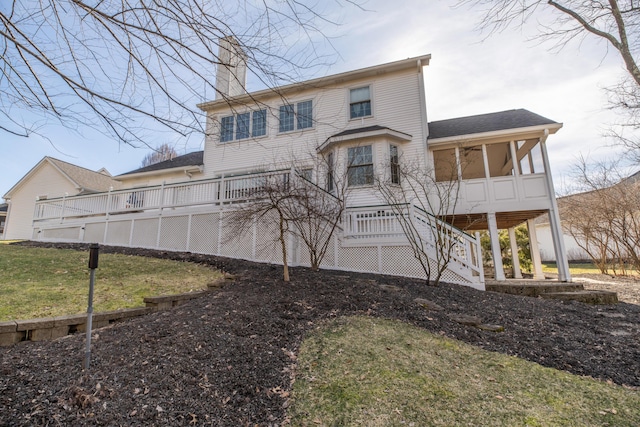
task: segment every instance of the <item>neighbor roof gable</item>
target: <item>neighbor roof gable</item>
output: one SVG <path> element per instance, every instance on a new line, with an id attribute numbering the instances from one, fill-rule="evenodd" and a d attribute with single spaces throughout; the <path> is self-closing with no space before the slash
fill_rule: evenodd
<path id="1" fill-rule="evenodd" d="M 82 193 L 108 191 L 110 187 L 119 187 L 120 182 L 114 180 L 110 177 L 100 173 L 47 156 L 45 156 L 32 168 L 12 187 L 6 192 L 3 198 L 9 199 L 14 192 L 25 182 L 35 175 L 45 164 L 49 164 Z"/>

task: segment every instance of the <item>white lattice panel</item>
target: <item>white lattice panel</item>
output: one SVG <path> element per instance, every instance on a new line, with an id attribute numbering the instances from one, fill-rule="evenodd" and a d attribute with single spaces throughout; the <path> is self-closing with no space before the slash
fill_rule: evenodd
<path id="1" fill-rule="evenodd" d="M 378 272 L 378 264 L 377 247 L 339 247 L 338 262 L 338 266 L 343 269 L 358 271 Z"/>
<path id="2" fill-rule="evenodd" d="M 238 230 L 235 225 L 224 221 L 224 213 L 223 216 L 223 223 L 221 239 L 221 255 L 223 256 L 247 259 L 252 259 L 253 253 L 252 247 L 253 245 L 253 234 L 251 229 L 245 230 Z"/>
<path id="3" fill-rule="evenodd" d="M 188 250 L 192 252 L 207 254 L 216 254 L 218 249 L 219 215 L 216 213 L 212 214 L 201 214 L 192 216 L 190 241 Z"/>
<path id="4" fill-rule="evenodd" d="M 335 250 L 336 246 L 335 242 L 338 237 L 339 230 L 336 230 L 332 236 L 330 240 L 324 257 L 321 263 L 321 266 L 328 268 L 334 267 L 336 258 L 336 251 Z"/>
<path id="5" fill-rule="evenodd" d="M 298 239 L 297 251 L 298 255 L 298 264 L 302 266 L 311 266 L 309 250 L 303 239 L 300 236 Z M 325 255 L 321 263 L 321 267 L 329 268 L 334 266 L 335 253 L 334 244 L 334 240 L 338 231 L 336 231 L 331 237 L 329 241 L 328 246 L 326 250 Z M 309 227 L 306 224 L 305 227 Z"/>
<path id="6" fill-rule="evenodd" d="M 279 231 L 277 215 L 273 214 L 262 217 L 256 224 L 256 260 L 267 262 L 282 264 L 282 247 L 279 238 Z M 288 233 L 285 237 L 285 241 L 287 245 L 287 251 L 292 250 L 289 246 L 289 237 Z"/>
<path id="7" fill-rule="evenodd" d="M 424 271 L 418 260 L 414 257 L 413 252 L 409 246 L 387 246 L 382 248 L 382 273 L 392 275 L 402 275 L 414 277 L 425 277 Z"/>
<path id="8" fill-rule="evenodd" d="M 93 243 L 102 243 L 104 238 L 105 223 L 89 223 L 85 225 L 84 237 L 83 241 Z"/>
<path id="9" fill-rule="evenodd" d="M 171 217 L 163 217 L 161 223 L 160 244 L 160 248 L 181 251 L 186 250 L 188 230 L 188 226 L 189 216 L 173 216 Z"/>
<path id="10" fill-rule="evenodd" d="M 72 240 L 79 240 L 80 227 L 68 227 L 70 228 L 65 228 L 47 229 L 43 230 L 42 234 L 44 239 L 49 239 Z"/>
<path id="11" fill-rule="evenodd" d="M 132 221 L 129 220 L 125 221 L 109 221 L 108 225 L 106 243 L 113 245 L 123 245 L 128 246 L 129 244 L 130 234 Z"/>
<path id="12" fill-rule="evenodd" d="M 135 247 L 156 247 L 157 241 L 158 225 L 159 221 L 158 218 L 153 218 L 149 219 L 141 219 L 135 221 L 131 245 Z"/>

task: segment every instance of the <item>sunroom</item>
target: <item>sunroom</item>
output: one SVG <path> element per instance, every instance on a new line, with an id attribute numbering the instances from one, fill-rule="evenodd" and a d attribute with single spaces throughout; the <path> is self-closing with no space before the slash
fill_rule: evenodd
<path id="1" fill-rule="evenodd" d="M 560 281 L 570 281 L 558 215 L 546 146 L 547 137 L 560 129 L 563 125 L 523 109 L 433 122 L 429 123 L 429 134 L 428 145 L 436 183 L 451 188 L 451 181 L 458 183 L 451 195 L 455 200 L 449 203 L 448 222 L 464 230 L 488 230 L 491 240 L 496 280 L 505 280 L 497 230 L 504 229 L 509 230 L 512 254 L 516 254 L 514 227 L 526 221 L 530 239 L 534 279 L 544 279 L 533 220 L 544 213 L 550 214 Z M 517 256 L 513 256 L 514 278 L 521 278 Z"/>

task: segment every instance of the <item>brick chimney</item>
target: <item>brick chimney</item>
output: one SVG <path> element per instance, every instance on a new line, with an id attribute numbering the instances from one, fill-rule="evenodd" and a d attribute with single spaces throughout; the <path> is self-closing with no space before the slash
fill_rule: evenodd
<path id="1" fill-rule="evenodd" d="M 245 87 L 246 87 L 247 56 L 238 42 L 233 36 L 227 36 L 219 40 L 219 63 L 217 68 L 216 81 L 216 94 L 215 99 L 238 96 L 246 93 Z"/>

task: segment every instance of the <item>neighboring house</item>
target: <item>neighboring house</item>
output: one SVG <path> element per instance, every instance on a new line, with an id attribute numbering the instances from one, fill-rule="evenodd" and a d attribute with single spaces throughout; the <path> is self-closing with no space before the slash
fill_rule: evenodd
<path id="1" fill-rule="evenodd" d="M 7 214 L 8 206 L 8 204 L 4 203 L 0 205 L 0 239 L 4 239 L 4 233 Z"/>
<path id="2" fill-rule="evenodd" d="M 76 240 L 207 253 L 270 262 L 279 262 L 279 252 L 268 239 L 274 224 L 264 219 L 255 223 L 247 238 L 225 221 L 225 211 L 244 200 L 265 173 L 280 174 L 287 180 L 295 173 L 332 192 L 334 177 L 347 177 L 346 213 L 322 266 L 353 271 L 371 271 L 420 277 L 421 273 L 395 220 L 374 186 L 374 176 L 393 175 L 394 162 L 407 158 L 432 172 L 438 186 L 452 177 L 461 184 L 455 210 L 442 215 L 438 227 L 447 226 L 441 219 L 451 219 L 454 226 L 467 230 L 490 230 L 493 251 L 499 254 L 498 228 L 511 229 L 526 220 L 534 234 L 533 218 L 548 212 L 554 229 L 555 251 L 562 259 L 564 251 L 546 148 L 546 139 L 563 125 L 523 109 L 431 122 L 427 122 L 423 68 L 429 64 L 430 54 L 252 93 L 244 93 L 246 71 L 241 54 L 234 57 L 235 45 L 224 39 L 220 49 L 232 54 L 228 63 L 220 65 L 217 74 L 218 99 L 198 105 L 206 114 L 206 134 L 204 150 L 114 177 L 121 183 L 120 189 L 92 196 L 42 201 L 34 219 L 35 235 L 44 240 Z M 455 257 L 442 280 L 484 288 L 479 241 L 460 230 L 454 239 Z M 291 264 L 308 265 L 299 241 L 292 235 L 288 241 Z M 496 279 L 505 280 L 499 255 L 496 263 Z M 565 263 L 560 265 L 560 280 L 571 280 Z M 432 214 L 407 210 L 420 222 Z M 542 276 L 539 255 L 533 251 L 537 277 Z"/>
<path id="3" fill-rule="evenodd" d="M 108 191 L 112 188 L 119 188 L 121 183 L 113 179 L 106 169 L 101 169 L 98 173 L 51 157 L 45 157 L 37 164 L 3 196 L 8 205 L 7 219 L 5 229 L 4 239 L 27 239 L 38 238 L 34 233 L 33 225 L 34 211 L 37 200 L 42 200 Z"/>
<path id="4" fill-rule="evenodd" d="M 567 258 L 572 261 L 592 260 L 592 256 L 601 262 L 601 257 L 611 260 L 623 258 L 633 259 L 640 249 L 637 243 L 640 237 L 640 223 L 637 218 L 640 205 L 639 187 L 640 183 L 640 171 L 613 184 L 608 185 L 602 184 L 602 188 L 573 194 L 558 198 L 557 202 L 566 246 Z M 536 219 L 536 226 L 541 255 L 544 261 L 555 261 L 548 214 Z M 597 178 L 591 182 L 598 182 Z"/>

